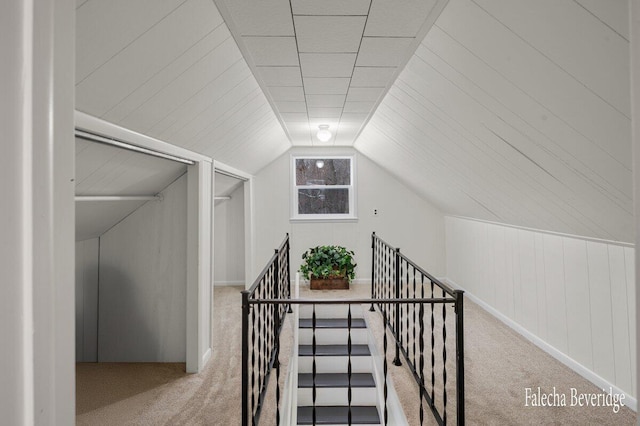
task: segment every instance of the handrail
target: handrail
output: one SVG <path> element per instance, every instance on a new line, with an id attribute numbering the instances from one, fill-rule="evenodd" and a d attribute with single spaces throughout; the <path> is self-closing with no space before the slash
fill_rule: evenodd
<path id="1" fill-rule="evenodd" d="M 421 425 L 423 418 L 423 398 L 431 410 L 438 425 L 446 425 L 448 420 L 447 403 L 447 353 L 447 305 L 453 306 L 455 318 L 455 381 L 456 423 L 461 426 L 465 424 L 464 367 L 464 341 L 463 296 L 464 292 L 441 282 L 408 258 L 396 248 L 380 238 L 373 232 L 372 237 L 372 285 L 371 296 L 374 301 L 371 306 L 371 312 L 377 306 L 383 317 L 385 325 L 394 337 L 396 353 L 393 363 L 401 366 L 400 354 L 404 358 L 420 390 L 421 400 L 420 407 Z M 430 348 L 425 347 L 424 334 L 428 332 L 424 321 L 425 313 L 425 303 L 429 309 L 430 331 Z M 432 301 L 418 304 L 392 304 L 388 300 L 423 300 L 429 291 Z M 441 305 L 441 316 L 438 320 L 440 329 L 436 329 L 436 304 Z M 436 357 L 442 365 L 442 373 L 436 381 Z M 424 352 L 430 350 L 430 366 L 425 363 Z M 430 391 L 427 387 L 425 369 L 430 373 Z M 442 346 L 441 352 L 437 353 L 435 343 L 437 339 Z M 441 298 L 436 297 L 436 288 L 443 293 Z M 437 391 L 438 386 L 442 386 L 442 394 L 438 396 Z"/>

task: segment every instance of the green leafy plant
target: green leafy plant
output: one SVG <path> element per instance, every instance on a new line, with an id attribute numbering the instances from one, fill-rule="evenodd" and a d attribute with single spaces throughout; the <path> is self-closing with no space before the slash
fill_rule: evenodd
<path id="1" fill-rule="evenodd" d="M 345 247 L 332 245 L 333 246 L 317 246 L 306 251 L 302 256 L 303 262 L 299 270 L 306 279 L 316 278 L 337 278 L 346 277 L 350 282 L 355 276 L 355 268 L 357 265 L 353 260 L 354 252 L 346 249 Z"/>

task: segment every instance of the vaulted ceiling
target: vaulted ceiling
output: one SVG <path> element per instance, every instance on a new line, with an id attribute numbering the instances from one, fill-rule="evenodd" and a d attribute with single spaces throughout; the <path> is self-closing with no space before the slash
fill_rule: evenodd
<path id="1" fill-rule="evenodd" d="M 627 0 L 406 0 L 258 0 L 108 0 L 77 0 L 76 109 L 139 132 L 201 153 L 253 174 L 295 145 L 322 145 L 313 137 L 317 124 L 330 123 L 335 137 L 325 145 L 351 145 L 386 169 L 447 213 L 549 230 L 632 242 L 632 215 L 628 21 Z"/>

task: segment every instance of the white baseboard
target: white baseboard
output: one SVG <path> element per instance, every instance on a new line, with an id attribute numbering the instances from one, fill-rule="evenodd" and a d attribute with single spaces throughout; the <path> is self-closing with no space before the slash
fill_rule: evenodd
<path id="1" fill-rule="evenodd" d="M 625 394 L 625 406 L 637 412 L 637 399 L 579 363 L 529 331 L 519 324 L 499 311 L 465 290 L 465 297 L 466 297 L 478 305 L 541 349 L 583 377 L 602 389 L 607 389 L 611 386 L 613 393 Z M 464 290 L 460 285 L 445 277 L 442 280 L 455 288 Z"/>
<path id="2" fill-rule="evenodd" d="M 202 358 L 202 365 L 204 369 L 204 367 L 210 359 L 212 355 L 212 351 L 211 348 L 208 348 L 206 352 L 204 354 Z"/>
<path id="3" fill-rule="evenodd" d="M 245 281 L 214 281 L 214 287 L 234 286 L 245 286 Z"/>

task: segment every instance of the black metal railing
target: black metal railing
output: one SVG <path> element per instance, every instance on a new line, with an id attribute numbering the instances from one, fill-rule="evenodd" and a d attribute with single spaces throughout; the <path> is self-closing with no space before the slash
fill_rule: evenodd
<path id="1" fill-rule="evenodd" d="M 280 425 L 280 334 L 285 316 L 293 305 L 312 305 L 311 327 L 312 337 L 311 353 L 312 359 L 312 423 L 316 424 L 317 373 L 316 368 L 316 334 L 317 328 L 316 305 L 349 305 L 347 316 L 347 336 L 344 343 L 347 347 L 347 392 L 348 414 L 346 423 L 351 424 L 352 380 L 352 355 L 357 348 L 352 344 L 352 305 L 367 304 L 378 307 L 387 332 L 383 332 L 383 383 L 377 383 L 384 388 L 381 404 L 381 424 L 389 424 L 387 351 L 394 350 L 393 363 L 401 366 L 401 355 L 415 378 L 420 391 L 420 424 L 424 424 L 425 401 L 439 425 L 447 424 L 449 411 L 455 411 L 457 425 L 464 425 L 464 389 L 463 292 L 441 283 L 394 248 L 379 238 L 373 233 L 372 238 L 372 288 L 371 299 L 291 299 L 289 268 L 289 243 L 288 236 L 250 289 L 243 292 L 243 320 L 242 425 L 257 425 L 265 400 L 271 370 L 276 367 L 275 392 L 275 424 Z M 455 387 L 456 398 L 449 402 L 448 392 Z M 447 339 L 447 331 L 454 329 L 455 337 Z M 387 335 L 392 336 L 394 348 L 390 349 Z M 455 384 L 448 382 L 448 376 L 455 376 Z M 450 309 L 454 313 L 446 315 Z M 455 357 L 448 356 L 453 352 Z"/>
<path id="2" fill-rule="evenodd" d="M 291 297 L 289 251 L 290 251 L 288 233 L 283 242 L 250 288 L 242 292 L 242 368 L 242 425 L 257 425 L 266 394 L 271 370 L 275 367 L 277 371 L 276 377 L 279 377 L 279 347 L 280 333 L 285 316 L 291 308 L 287 302 Z M 255 300 L 276 299 L 285 302 L 277 304 L 254 304 Z M 276 391 L 278 400 L 280 391 L 278 382 L 276 385 Z"/>
<path id="3" fill-rule="evenodd" d="M 424 422 L 424 401 L 429 406 L 438 424 L 447 424 L 450 411 L 455 412 L 455 420 L 457 425 L 465 425 L 464 370 L 464 344 L 463 291 L 454 289 L 436 279 L 402 254 L 398 248 L 394 248 L 373 233 L 372 240 L 372 311 L 376 305 L 382 314 L 384 322 L 395 339 L 395 354 L 393 362 L 396 366 L 401 364 L 400 354 L 404 357 L 420 389 L 420 425 Z M 389 299 L 418 301 L 410 304 L 388 303 Z M 447 394 L 451 389 L 455 389 L 455 398 L 450 401 Z M 454 337 L 448 339 L 448 333 L 453 329 Z M 455 383 L 449 382 L 449 376 L 455 376 Z M 450 355 L 451 351 L 456 355 L 453 359 Z M 428 325 L 424 324 L 427 316 Z"/>

